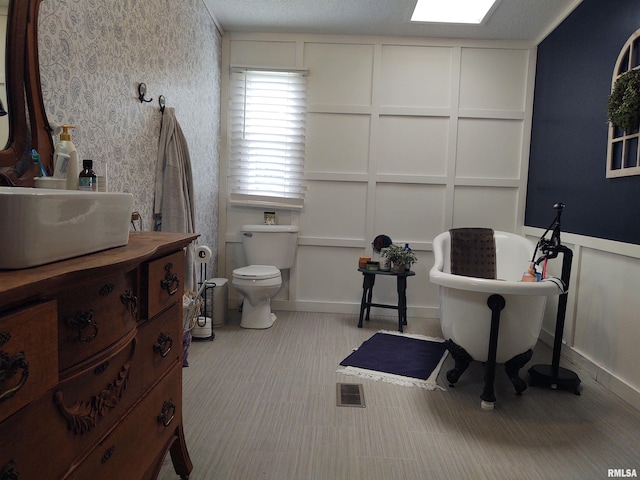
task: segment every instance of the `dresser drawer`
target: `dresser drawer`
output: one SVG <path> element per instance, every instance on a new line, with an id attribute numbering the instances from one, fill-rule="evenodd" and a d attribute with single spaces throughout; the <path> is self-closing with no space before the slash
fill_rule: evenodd
<path id="1" fill-rule="evenodd" d="M 137 479 L 143 478 L 176 433 L 181 423 L 181 366 L 176 365 L 136 408 L 123 419 L 116 429 L 101 440 L 94 450 L 71 474 L 67 479 L 82 480 L 111 480 L 123 477 L 121 473 L 126 472 L 126 478 Z"/>
<path id="2" fill-rule="evenodd" d="M 0 478 L 25 480 L 38 479 L 58 479 L 68 467 L 71 458 L 65 451 L 65 446 L 55 442 L 59 439 L 54 435 L 54 419 L 51 415 L 51 408 L 46 409 L 46 416 L 40 402 L 34 402 L 23 408 L 5 420 L 0 426 Z M 52 403 L 49 395 L 47 406 Z M 16 476 L 12 476 L 7 472 L 14 472 Z"/>
<path id="3" fill-rule="evenodd" d="M 57 332 L 56 301 L 50 301 L 0 315 L 0 422 L 39 396 L 57 383 L 58 379 L 57 350 L 56 336 Z"/>
<path id="4" fill-rule="evenodd" d="M 136 341 L 133 333 L 126 337 L 93 366 L 82 371 L 46 392 L 37 399 L 0 424 L 0 471 L 13 461 L 19 479 L 59 479 L 71 464 L 75 464 L 87 454 L 87 448 L 102 437 L 131 408 L 136 398 L 128 392 L 128 374 L 136 352 Z"/>
<path id="5" fill-rule="evenodd" d="M 130 385 L 131 391 L 141 395 L 174 365 L 181 362 L 182 342 L 182 326 L 179 316 L 178 304 L 174 304 L 162 313 L 139 328 L 138 333 L 137 353 L 131 372 Z"/>
<path id="6" fill-rule="evenodd" d="M 53 415 L 57 418 L 59 439 L 70 446 L 75 457 L 91 440 L 99 438 L 105 430 L 122 416 L 138 397 L 129 390 L 129 380 L 134 359 L 137 354 L 137 341 L 133 332 L 113 347 L 106 355 L 96 357 L 96 363 L 79 372 L 61 383 L 54 389 L 50 400 L 55 411 Z"/>
<path id="7" fill-rule="evenodd" d="M 181 250 L 172 254 L 153 261 L 145 265 L 145 275 L 143 281 L 147 300 L 147 304 L 144 307 L 144 312 L 145 318 L 151 318 L 169 306 L 178 301 L 182 302 L 182 297 L 184 288 L 185 257 L 184 252 Z"/>
<path id="8" fill-rule="evenodd" d="M 76 287 L 62 294 L 58 299 L 59 333 L 59 367 L 61 371 L 103 350 L 135 328 L 138 317 L 138 301 L 136 283 L 136 272 L 135 270 L 100 278 L 89 284 Z"/>

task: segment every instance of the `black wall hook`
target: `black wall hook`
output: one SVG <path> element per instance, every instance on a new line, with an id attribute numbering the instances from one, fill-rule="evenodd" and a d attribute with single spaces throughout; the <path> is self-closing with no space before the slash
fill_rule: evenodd
<path id="1" fill-rule="evenodd" d="M 147 88 L 145 83 L 140 83 L 138 86 L 139 99 L 142 104 L 142 102 L 146 102 L 148 103 L 152 101 L 154 99 L 146 99 L 145 96 L 147 92 Z"/>

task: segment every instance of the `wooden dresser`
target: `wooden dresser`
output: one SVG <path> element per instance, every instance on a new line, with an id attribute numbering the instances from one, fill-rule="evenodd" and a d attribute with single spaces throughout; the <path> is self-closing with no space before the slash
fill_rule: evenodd
<path id="1" fill-rule="evenodd" d="M 186 480 L 192 469 L 184 438 L 182 422 L 182 304 L 185 248 L 198 235 L 152 232 L 131 233 L 128 245 L 56 263 L 18 271 L 0 271 L 0 480 L 97 479 L 155 479 L 164 459 L 169 450 L 177 475 Z"/>

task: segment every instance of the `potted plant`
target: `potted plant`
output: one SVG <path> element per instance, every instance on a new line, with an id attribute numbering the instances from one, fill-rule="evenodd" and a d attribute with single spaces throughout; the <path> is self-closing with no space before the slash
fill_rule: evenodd
<path id="1" fill-rule="evenodd" d="M 411 267 L 411 265 L 417 262 L 417 257 L 413 251 L 399 245 L 391 244 L 390 246 L 382 249 L 381 252 L 381 256 L 388 259 L 392 264 L 391 270 L 394 272 L 401 272 Z"/>
<path id="2" fill-rule="evenodd" d="M 633 69 L 622 74 L 616 81 L 614 85 L 613 90 L 608 100 L 607 113 L 609 121 L 613 126 L 623 128 L 627 134 L 638 127 L 640 123 L 640 69 Z"/>

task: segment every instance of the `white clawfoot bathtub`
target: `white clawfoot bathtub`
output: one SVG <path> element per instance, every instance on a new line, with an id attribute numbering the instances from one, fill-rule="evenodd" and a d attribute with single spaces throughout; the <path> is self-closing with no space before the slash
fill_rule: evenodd
<path id="1" fill-rule="evenodd" d="M 440 233 L 433 241 L 434 264 L 429 274 L 430 281 L 439 285 L 441 326 L 444 337 L 449 343 L 449 349 L 456 363 L 456 368 L 447 373 L 448 382 L 454 384 L 467 367 L 471 359 L 491 364 L 504 363 L 518 394 L 526 389 L 526 385 L 517 375 L 518 371 L 531 357 L 533 348 L 539 336 L 547 297 L 564 293 L 560 279 L 552 278 L 538 282 L 521 282 L 522 276 L 529 266 L 535 245 L 525 237 L 503 231 L 494 231 L 496 251 L 496 280 L 450 274 L 450 232 Z M 498 319 L 496 327 L 497 341 L 493 359 L 490 349 L 494 310 L 497 310 Z M 493 400 L 483 399 L 483 408 L 493 408 Z M 490 393 L 489 398 L 493 393 L 493 378 L 491 378 Z M 492 307 L 487 304 L 497 301 L 500 305 Z"/>

